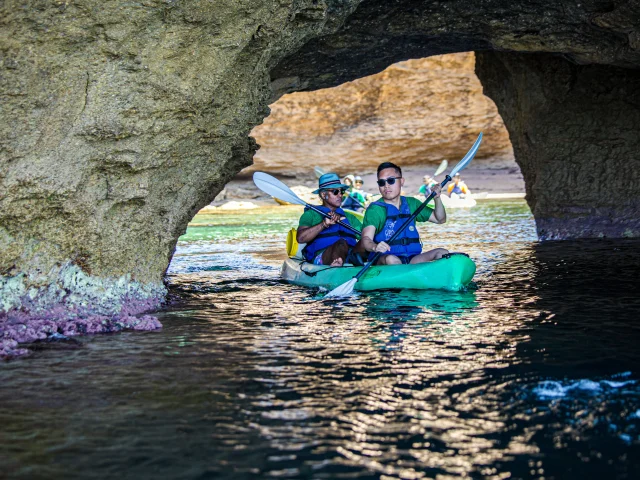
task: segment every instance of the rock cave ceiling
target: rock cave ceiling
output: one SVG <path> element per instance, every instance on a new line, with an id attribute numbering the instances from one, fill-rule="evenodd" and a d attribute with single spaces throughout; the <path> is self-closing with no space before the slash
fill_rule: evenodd
<path id="1" fill-rule="evenodd" d="M 600 64 L 631 68 L 640 68 L 640 4 L 637 0 L 619 1 L 594 0 L 574 1 L 536 0 L 523 1 L 487 0 L 476 2 L 464 0 L 442 1 L 418 0 L 364 0 L 336 32 L 313 39 L 296 52 L 282 60 L 271 72 L 273 82 L 274 98 L 291 91 L 311 90 L 333 86 L 378 72 L 397 61 L 463 51 L 514 51 L 532 53 L 555 53 L 576 64 Z"/>

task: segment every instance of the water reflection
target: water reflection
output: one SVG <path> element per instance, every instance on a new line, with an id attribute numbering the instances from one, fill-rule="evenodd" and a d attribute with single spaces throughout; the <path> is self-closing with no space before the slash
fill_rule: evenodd
<path id="1" fill-rule="evenodd" d="M 300 212 L 287 211 L 264 217 L 260 225 L 245 216 L 205 219 L 182 239 L 170 270 L 171 303 L 162 315 L 163 331 L 80 338 L 83 346 L 72 351 L 48 350 L 2 366 L 0 442 L 9 454 L 0 457 L 2 471 L 15 478 L 60 478 L 77 477 L 168 478 L 446 478 L 463 476 L 497 478 L 637 477 L 640 427 L 640 399 L 636 320 L 639 304 L 632 283 L 638 270 L 638 243 L 560 244 L 536 244 L 532 218 L 523 203 L 480 205 L 473 211 L 454 213 L 450 224 L 423 232 L 430 243 L 469 253 L 478 264 L 477 287 L 465 292 L 398 291 L 362 293 L 348 300 L 327 301 L 320 292 L 286 284 L 278 279 L 283 235 Z"/>

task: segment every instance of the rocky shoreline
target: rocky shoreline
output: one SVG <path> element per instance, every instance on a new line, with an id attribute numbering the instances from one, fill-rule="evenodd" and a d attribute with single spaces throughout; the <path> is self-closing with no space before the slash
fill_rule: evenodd
<path id="1" fill-rule="evenodd" d="M 493 165 L 481 164 L 477 166 L 472 165 L 461 173 L 462 177 L 473 193 L 486 192 L 492 194 L 525 194 L 523 175 L 515 162 L 501 162 Z M 224 189 L 210 205 L 220 206 L 230 202 L 244 201 L 258 204 L 265 203 L 269 204 L 274 201 L 254 185 L 250 174 L 240 174 L 227 184 Z M 410 167 L 402 171 L 405 179 L 405 191 L 409 194 L 417 193 L 425 174 L 432 174 L 436 168 L 430 165 L 422 167 Z M 306 174 L 289 175 L 273 174 L 291 187 L 301 185 L 311 188 L 317 188 L 317 179 L 311 171 L 313 167 L 309 167 L 310 172 Z M 375 172 L 360 173 L 363 179 L 365 191 L 375 193 L 377 192 Z M 341 175 L 346 175 L 342 168 L 336 171 Z M 441 181 L 445 178 L 441 174 L 437 179 Z M 456 165 L 451 161 L 450 168 Z"/>

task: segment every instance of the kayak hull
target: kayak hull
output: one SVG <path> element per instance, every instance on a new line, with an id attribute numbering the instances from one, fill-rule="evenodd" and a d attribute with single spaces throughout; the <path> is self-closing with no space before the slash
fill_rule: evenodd
<path id="1" fill-rule="evenodd" d="M 447 258 L 421 264 L 409 265 L 374 266 L 370 268 L 356 284 L 354 289 L 363 291 L 396 289 L 440 289 L 452 291 L 461 291 L 471 282 L 476 270 L 476 264 L 464 254 L 454 254 Z M 350 280 L 360 271 L 361 267 L 354 267 L 350 266 L 340 267 L 319 266 L 293 258 L 288 258 L 282 266 L 281 277 L 286 281 L 293 284 L 309 287 L 322 287 L 328 289 L 332 289 Z"/>

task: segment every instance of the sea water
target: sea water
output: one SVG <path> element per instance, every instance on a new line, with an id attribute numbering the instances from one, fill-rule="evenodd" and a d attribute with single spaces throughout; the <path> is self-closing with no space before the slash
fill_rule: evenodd
<path id="1" fill-rule="evenodd" d="M 301 210 L 280 207 L 196 217 L 180 242 L 168 273 L 170 303 L 158 316 L 164 327 L 161 331 L 77 337 L 77 341 L 41 345 L 32 356 L 0 364 L 0 473 L 6 478 L 229 478 L 551 478 L 639 478 L 640 469 L 640 363 L 638 315 L 640 300 L 635 286 L 640 259 L 637 240 L 537 243 L 533 218 L 524 201 L 482 202 L 470 210 L 450 210 L 447 224 L 419 227 L 426 248 L 441 247 L 468 253 L 479 267 L 473 284 L 464 292 L 401 290 L 365 293 L 346 299 L 325 300 L 321 291 L 288 285 L 279 279 L 286 233 L 296 222 Z"/>

